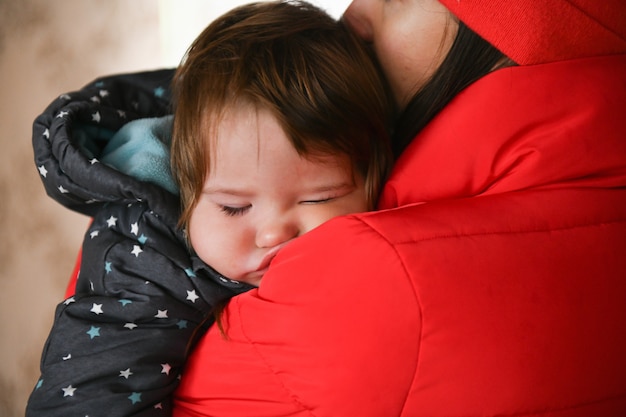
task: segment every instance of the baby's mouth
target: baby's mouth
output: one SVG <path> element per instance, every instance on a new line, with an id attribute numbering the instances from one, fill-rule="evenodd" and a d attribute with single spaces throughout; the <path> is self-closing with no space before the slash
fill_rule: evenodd
<path id="1" fill-rule="evenodd" d="M 255 272 L 259 272 L 267 270 L 271 262 L 277 254 L 289 241 L 287 241 L 270 249 L 265 255 L 262 260 Z"/>

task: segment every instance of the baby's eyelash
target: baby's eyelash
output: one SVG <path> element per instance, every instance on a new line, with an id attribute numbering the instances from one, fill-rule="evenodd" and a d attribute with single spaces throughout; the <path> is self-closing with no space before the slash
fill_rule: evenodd
<path id="1" fill-rule="evenodd" d="M 321 204 L 326 203 L 335 199 L 337 197 L 328 197 L 330 198 L 325 198 L 313 200 L 305 200 L 300 203 L 302 204 Z"/>
<path id="2" fill-rule="evenodd" d="M 242 215 L 247 211 L 248 211 L 251 206 L 247 205 L 249 206 L 239 207 L 221 206 L 221 211 L 225 213 L 226 215 L 231 216 L 235 216 Z"/>

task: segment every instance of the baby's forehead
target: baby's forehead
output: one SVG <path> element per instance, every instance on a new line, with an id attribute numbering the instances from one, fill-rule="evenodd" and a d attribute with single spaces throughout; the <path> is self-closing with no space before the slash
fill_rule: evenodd
<path id="1" fill-rule="evenodd" d="M 246 98 L 240 98 L 218 106 L 214 105 L 208 106 L 206 110 L 202 112 L 201 130 L 202 138 L 210 149 L 217 149 L 221 141 L 229 139 L 234 131 L 245 132 L 245 138 L 253 145 L 261 143 L 268 129 L 275 134 L 280 134 L 287 138 L 297 153 L 304 158 L 312 160 L 321 159 L 341 153 L 347 153 L 342 147 L 334 145 L 340 141 L 332 137 L 317 135 L 310 133 L 315 130 L 304 123 L 294 123 L 289 121 L 287 116 L 283 114 L 277 109 L 268 104 L 255 102 Z"/>

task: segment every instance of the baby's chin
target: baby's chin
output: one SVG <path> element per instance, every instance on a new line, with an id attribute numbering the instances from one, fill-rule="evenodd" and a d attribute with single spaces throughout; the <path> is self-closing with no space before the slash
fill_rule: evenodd
<path id="1" fill-rule="evenodd" d="M 258 287 L 263 277 L 267 271 L 267 267 L 265 269 L 248 273 L 234 280 L 246 283 L 253 286 Z"/>
<path id="2" fill-rule="evenodd" d="M 253 286 L 258 287 L 262 279 L 267 272 L 268 268 L 252 271 L 247 271 L 240 269 L 236 270 L 232 270 L 228 268 L 219 268 L 213 267 L 216 272 L 226 279 L 235 282 L 245 283 Z M 211 265 L 211 262 L 204 261 L 208 264 Z"/>

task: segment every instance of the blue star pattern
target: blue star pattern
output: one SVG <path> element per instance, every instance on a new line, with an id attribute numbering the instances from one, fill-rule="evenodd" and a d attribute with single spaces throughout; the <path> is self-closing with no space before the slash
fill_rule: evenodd
<path id="1" fill-rule="evenodd" d="M 100 336 L 100 327 L 91 326 L 89 330 L 86 332 L 90 337 L 90 339 L 94 339 L 96 337 Z"/>
<path id="2" fill-rule="evenodd" d="M 127 398 L 133 403 L 131 404 L 135 404 L 141 402 L 141 393 L 134 392 Z"/>
<path id="3" fill-rule="evenodd" d="M 171 393 L 178 386 L 191 338 L 202 334 L 198 330 L 212 310 L 212 306 L 251 288 L 243 284 L 221 279 L 218 274 L 189 252 L 184 235 L 178 227 L 179 198 L 155 184 L 142 181 L 102 163 L 103 156 L 93 151 L 103 146 L 87 146 L 90 140 L 100 143 L 111 139 L 111 132 L 138 118 L 163 116 L 170 111 L 168 86 L 173 74 L 172 70 L 124 75 L 99 80 L 79 91 L 59 96 L 34 123 L 33 136 L 36 170 L 48 193 L 60 203 L 94 219 L 84 237 L 81 267 L 75 294 L 58 304 L 53 327 L 42 355 L 41 376 L 35 384 L 27 406 L 26 417 L 98 416 L 105 410 L 108 417 L 135 415 L 139 413 L 143 416 L 169 416 L 172 411 Z M 81 135 L 81 141 L 72 141 L 72 135 Z"/>
<path id="4" fill-rule="evenodd" d="M 165 89 L 161 87 L 157 87 L 154 91 L 154 95 L 157 97 L 163 97 L 163 96 L 165 93 Z"/>

